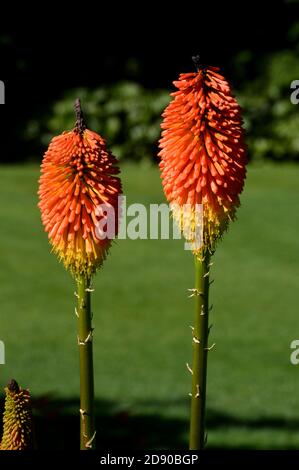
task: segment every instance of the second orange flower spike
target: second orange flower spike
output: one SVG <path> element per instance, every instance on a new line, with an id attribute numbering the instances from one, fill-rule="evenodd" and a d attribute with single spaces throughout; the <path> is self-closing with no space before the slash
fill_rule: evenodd
<path id="1" fill-rule="evenodd" d="M 161 173 L 165 195 L 170 203 L 174 205 L 174 216 L 182 226 L 183 204 L 190 204 L 192 208 L 197 204 L 203 204 L 203 247 L 213 251 L 215 243 L 221 236 L 227 227 L 230 219 L 234 219 L 236 208 L 239 204 L 239 195 L 243 188 L 246 171 L 246 148 L 243 137 L 242 120 L 239 106 L 232 94 L 230 86 L 217 67 L 201 66 L 195 56 L 197 71 L 192 73 L 183 73 L 174 84 L 178 90 L 171 94 L 173 98 L 163 113 L 162 136 L 160 141 Z"/>

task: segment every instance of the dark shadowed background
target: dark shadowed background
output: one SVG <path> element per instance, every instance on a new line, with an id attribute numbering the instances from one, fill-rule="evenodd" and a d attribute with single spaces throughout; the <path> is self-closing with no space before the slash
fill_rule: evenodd
<path id="1" fill-rule="evenodd" d="M 299 37 L 298 2 L 282 0 L 274 2 L 193 2 L 179 5 L 149 2 L 137 5 L 133 3 L 105 5 L 101 2 L 96 7 L 88 3 L 80 8 L 72 7 L 65 11 L 54 5 L 48 8 L 19 7 L 14 14 L 7 14 L 0 33 L 1 77 L 6 86 L 6 106 L 1 108 L 0 160 L 8 162 L 40 158 L 52 135 L 72 126 L 72 102 L 76 94 L 80 95 L 92 122 L 103 132 L 118 156 L 135 159 L 154 158 L 156 151 L 155 143 L 159 135 L 160 114 L 172 89 L 172 82 L 182 72 L 193 70 L 191 55 L 199 54 L 205 64 L 218 65 L 232 84 L 243 108 L 252 158 L 267 158 L 279 160 L 298 159 L 299 143 L 293 132 L 299 122 L 296 106 L 289 106 L 290 82 L 299 75 Z"/>

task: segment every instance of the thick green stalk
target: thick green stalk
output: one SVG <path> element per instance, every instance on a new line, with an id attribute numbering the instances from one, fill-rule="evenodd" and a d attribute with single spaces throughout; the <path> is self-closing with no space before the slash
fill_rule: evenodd
<path id="1" fill-rule="evenodd" d="M 205 442 L 205 415 L 206 393 L 207 363 L 209 326 L 209 308 L 208 304 L 209 282 L 209 261 L 210 257 L 207 253 L 204 258 L 200 260 L 195 255 L 195 289 L 193 290 L 195 301 L 195 319 L 192 342 L 193 346 L 193 352 L 192 369 L 189 370 L 192 372 L 191 418 L 190 423 L 190 450 L 200 450 L 204 448 Z"/>
<path id="2" fill-rule="evenodd" d="M 91 291 L 90 286 L 90 279 L 83 275 L 77 278 L 77 290 L 78 306 L 76 311 L 78 319 L 78 337 L 80 368 L 80 450 L 91 450 L 95 448 L 95 434 L 94 411 L 94 383 L 93 362 L 92 339 L 92 331 L 93 333 L 91 312 L 90 295 Z"/>

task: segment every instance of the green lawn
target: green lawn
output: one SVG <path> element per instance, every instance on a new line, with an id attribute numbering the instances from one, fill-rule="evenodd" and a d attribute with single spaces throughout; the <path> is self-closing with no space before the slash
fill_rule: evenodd
<path id="1" fill-rule="evenodd" d="M 210 354 L 208 374 L 208 448 L 299 448 L 299 368 L 290 364 L 290 342 L 299 338 L 299 166 L 272 166 L 250 167 L 238 219 L 220 245 L 214 258 L 213 275 L 215 281 L 211 289 L 211 300 L 213 304 L 211 342 L 217 342 Z M 110 256 L 96 278 L 93 305 L 95 332 L 95 371 L 98 423 L 98 445 L 116 446 L 129 445 L 140 448 L 185 447 L 187 442 L 188 428 L 190 376 L 185 365 L 191 358 L 191 332 L 189 326 L 193 320 L 192 299 L 188 298 L 187 289 L 193 287 L 193 264 L 191 254 L 183 249 L 183 241 L 149 240 L 120 240 L 112 247 Z M 0 166 L 0 338 L 6 345 L 6 365 L 0 367 L 0 383 L 1 389 L 12 376 L 25 387 L 29 387 L 36 399 L 37 426 L 42 447 L 71 445 L 69 436 L 77 432 L 77 418 L 68 417 L 68 411 L 78 408 L 78 379 L 74 285 L 70 276 L 52 255 L 40 222 L 36 193 L 39 167 L 31 166 Z M 125 165 L 122 170 L 123 186 L 129 202 L 156 203 L 164 201 L 157 169 L 145 164 L 139 166 Z"/>

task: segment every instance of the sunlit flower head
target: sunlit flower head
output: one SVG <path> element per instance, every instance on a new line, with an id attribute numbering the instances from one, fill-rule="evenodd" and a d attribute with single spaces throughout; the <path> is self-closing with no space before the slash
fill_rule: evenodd
<path id="1" fill-rule="evenodd" d="M 121 193 L 121 186 L 120 179 L 116 176 L 119 172 L 116 159 L 107 148 L 105 140 L 98 134 L 86 128 L 83 119 L 79 99 L 76 103 L 77 122 L 74 129 L 63 133 L 52 140 L 42 162 L 39 192 L 39 205 L 44 226 L 54 251 L 63 262 L 66 268 L 70 270 L 76 276 L 82 274 L 91 276 L 104 260 L 111 243 L 111 238 L 100 238 L 97 227 L 103 215 L 99 208 L 105 206 L 114 210 L 115 218 L 115 235 L 118 228 L 118 197 Z"/>
<path id="2" fill-rule="evenodd" d="M 232 95 L 230 86 L 217 67 L 204 67 L 199 65 L 196 57 L 197 72 L 191 73 L 180 74 L 179 80 L 173 83 L 178 90 L 171 94 L 173 98 L 163 113 L 162 136 L 160 140 L 161 174 L 165 195 L 173 209 L 173 215 L 183 230 L 183 211 L 184 205 L 189 205 L 194 211 L 197 204 L 202 204 L 203 222 L 203 243 L 200 249 L 193 250 L 198 253 L 206 249 L 213 251 L 216 242 L 227 228 L 229 221 L 235 218 L 236 209 L 239 205 L 239 195 L 243 188 L 246 171 L 246 147 L 244 141 L 240 108 L 236 100 Z M 194 231 L 194 221 L 191 216 L 188 222 Z"/>

